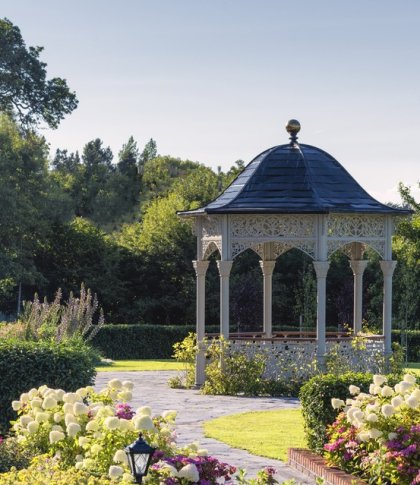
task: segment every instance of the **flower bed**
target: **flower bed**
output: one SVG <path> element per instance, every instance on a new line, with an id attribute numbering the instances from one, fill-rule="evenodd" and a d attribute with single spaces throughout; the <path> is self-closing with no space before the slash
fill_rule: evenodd
<path id="1" fill-rule="evenodd" d="M 7 442 L 15 443 L 16 455 L 23 452 L 32 454 L 33 462 L 26 470 L 18 471 L 14 469 L 0 475 L 0 485 L 44 483 L 41 477 L 48 477 L 49 483 L 83 484 L 118 483 L 134 483 L 129 471 L 125 447 L 136 439 L 140 431 L 148 443 L 156 449 L 149 472 L 143 481 L 152 485 L 186 485 L 192 483 L 203 485 L 229 484 L 264 485 L 279 483 L 274 479 L 275 470 L 268 468 L 260 471 L 256 479 L 247 479 L 243 470 L 239 470 L 208 455 L 207 451 L 199 447 L 197 442 L 180 449 L 176 444 L 174 426 L 176 411 L 170 410 L 153 417 L 151 408 L 146 406 L 133 410 L 127 402 L 131 400 L 133 383 L 114 379 L 99 394 L 91 387 L 80 388 L 75 393 L 43 386 L 29 390 L 12 403 L 13 408 L 18 414 L 17 420 L 12 423 L 11 436 L 0 444 L 0 458 Z M 17 457 L 7 455 L 11 466 L 19 466 Z"/>
<path id="2" fill-rule="evenodd" d="M 326 463 L 364 478 L 370 483 L 410 485 L 420 484 L 420 390 L 415 377 L 407 373 L 403 380 L 392 387 L 388 386 L 386 376 L 375 375 L 369 389 L 369 393 L 360 392 L 359 387 L 351 385 L 348 390 L 353 397 L 347 398 L 345 402 L 340 399 L 332 399 L 333 408 L 343 410 L 328 430 L 329 442 L 324 446 Z"/>

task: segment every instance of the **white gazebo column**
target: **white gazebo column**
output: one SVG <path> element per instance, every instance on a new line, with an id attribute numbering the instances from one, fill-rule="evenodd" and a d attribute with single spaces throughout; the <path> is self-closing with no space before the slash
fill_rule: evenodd
<path id="1" fill-rule="evenodd" d="M 232 267 L 233 261 L 228 261 L 224 260 L 222 261 L 217 261 L 218 268 L 220 277 L 220 335 L 224 337 L 227 341 L 229 338 L 229 282 L 230 272 Z"/>
<path id="2" fill-rule="evenodd" d="M 272 276 L 273 272 L 276 262 L 271 260 L 261 260 L 260 264 L 263 274 L 263 330 L 266 337 L 272 337 Z"/>
<path id="3" fill-rule="evenodd" d="M 351 268 L 353 272 L 354 280 L 354 295 L 353 318 L 353 331 L 355 335 L 362 331 L 362 315 L 363 293 L 363 274 L 366 268 L 368 262 L 365 260 L 352 260 L 349 262 Z"/>
<path id="4" fill-rule="evenodd" d="M 384 280 L 383 295 L 383 320 L 384 348 L 384 352 L 386 360 L 391 356 L 392 352 L 391 340 L 392 322 L 392 278 L 397 262 L 390 260 L 385 261 L 380 261 L 380 266 L 383 273 Z"/>
<path id="5" fill-rule="evenodd" d="M 209 261 L 193 261 L 193 265 L 196 273 L 196 328 L 198 351 L 196 356 L 195 379 L 196 386 L 200 386 L 204 384 L 205 380 L 205 350 L 203 347 L 203 342 L 205 335 L 205 277 L 209 265 Z"/>
<path id="6" fill-rule="evenodd" d="M 321 369 L 323 369 L 325 364 L 326 344 L 326 279 L 330 263 L 327 261 L 314 261 L 313 264 L 315 269 L 317 280 L 317 360 Z"/>

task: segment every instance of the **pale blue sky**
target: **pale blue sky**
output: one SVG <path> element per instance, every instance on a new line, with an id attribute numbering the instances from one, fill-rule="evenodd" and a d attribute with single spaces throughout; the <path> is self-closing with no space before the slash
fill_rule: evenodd
<path id="1" fill-rule="evenodd" d="M 396 189 L 399 180 L 414 186 L 420 179 L 420 163 L 417 146 L 420 134 L 420 1 L 416 0 L 295 0 L 206 0 L 74 0 L 67 2 L 55 0 L 0 0 L 0 14 L 19 26 L 27 45 L 45 46 L 42 58 L 48 65 L 48 75 L 64 77 L 79 97 L 79 108 L 54 131 L 42 130 L 52 148 L 81 149 L 87 141 L 99 137 L 116 153 L 132 134 L 142 148 L 151 136 L 157 141 L 159 153 L 197 160 L 211 166 L 227 168 L 240 157 L 248 162 L 262 150 L 288 141 L 284 125 L 289 118 L 298 118 L 302 125 L 299 141 L 320 147 L 338 159 L 370 194 L 382 201 L 399 201 Z"/>

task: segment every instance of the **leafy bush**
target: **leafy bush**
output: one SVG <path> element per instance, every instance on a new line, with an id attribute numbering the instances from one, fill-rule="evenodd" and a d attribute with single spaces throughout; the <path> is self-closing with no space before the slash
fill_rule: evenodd
<path id="1" fill-rule="evenodd" d="M 3 473 L 9 471 L 11 467 L 15 467 L 16 469 L 20 469 L 25 468 L 29 465 L 33 455 L 30 450 L 22 448 L 15 438 L 7 438 L 7 439 L 0 437 L 0 473 Z"/>
<path id="2" fill-rule="evenodd" d="M 191 326 L 163 326 L 146 324 L 142 325 L 133 325 L 119 324 L 117 325 L 104 325 L 99 333 L 92 339 L 92 345 L 98 349 L 105 357 L 117 360 L 136 359 L 164 359 L 171 358 L 174 352 L 173 347 L 177 342 L 181 342 L 191 332 L 195 332 L 195 327 Z"/>
<path id="3" fill-rule="evenodd" d="M 299 395 L 302 406 L 302 412 L 305 423 L 305 432 L 307 441 L 309 448 L 319 453 L 322 452 L 324 444 L 328 441 L 326 432 L 327 426 L 333 423 L 337 419 L 338 411 L 331 406 L 331 399 L 334 398 L 345 400 L 348 396 L 348 390 L 350 385 L 354 385 L 360 388 L 362 392 L 368 392 L 370 384 L 372 380 L 372 374 L 356 373 L 350 372 L 342 375 L 330 374 L 319 375 L 314 377 L 302 386 Z M 388 381 L 392 384 L 398 382 L 398 376 L 390 376 Z"/>
<path id="4" fill-rule="evenodd" d="M 329 442 L 324 446 L 326 460 L 329 465 L 338 467 L 348 472 L 359 475 L 371 483 L 396 483 L 402 485 L 420 484 L 420 388 L 414 375 L 406 374 L 400 382 L 393 387 L 389 386 L 387 378 L 381 375 L 374 375 L 368 393 L 361 393 L 357 386 L 351 384 L 346 401 L 333 398 L 331 404 L 336 409 L 344 408 L 336 420 L 328 429 Z"/>
<path id="5" fill-rule="evenodd" d="M 393 342 L 397 342 L 404 346 L 406 345 L 405 350 L 407 354 L 407 361 L 412 362 L 420 362 L 420 330 L 408 330 L 404 331 L 400 330 L 392 330 L 392 338 Z"/>
<path id="6" fill-rule="evenodd" d="M 19 396 L 25 390 L 45 384 L 54 387 L 61 387 L 69 391 L 74 390 L 81 386 L 92 384 L 95 376 L 95 366 L 99 359 L 99 354 L 78 338 L 60 343 L 7 340 L 0 341 L 0 429 L 7 430 L 9 421 L 15 416 L 10 408 L 11 402 Z"/>
<path id="7" fill-rule="evenodd" d="M 191 331 L 182 342 L 178 342 L 173 345 L 174 352 L 173 356 L 177 362 L 183 363 L 184 367 L 183 371 L 170 379 L 168 383 L 171 388 L 192 388 L 195 383 L 195 360 L 197 352 L 197 342 L 196 335 Z"/>

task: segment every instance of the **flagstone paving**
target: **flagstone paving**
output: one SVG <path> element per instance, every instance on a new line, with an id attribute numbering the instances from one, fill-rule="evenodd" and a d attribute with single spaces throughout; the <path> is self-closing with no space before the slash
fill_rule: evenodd
<path id="1" fill-rule="evenodd" d="M 254 477 L 259 469 L 267 466 L 271 466 L 277 469 L 276 479 L 281 480 L 294 479 L 301 485 L 312 485 L 316 483 L 280 461 L 257 456 L 240 449 L 235 449 L 214 439 L 204 437 L 203 422 L 218 417 L 242 412 L 294 408 L 299 407 L 299 401 L 294 398 L 253 398 L 226 396 L 208 396 L 200 394 L 198 390 L 192 390 L 170 389 L 167 383 L 170 377 L 175 375 L 173 371 L 148 371 L 146 372 L 108 372 L 98 373 L 95 385 L 97 389 L 104 387 L 109 380 L 115 378 L 134 381 L 134 386 L 132 404 L 134 408 L 145 405 L 150 406 L 154 414 L 158 414 L 168 409 L 173 409 L 178 411 L 176 422 L 177 444 L 183 445 L 196 441 L 211 454 L 223 461 L 240 468 L 246 468 L 250 477 Z"/>

